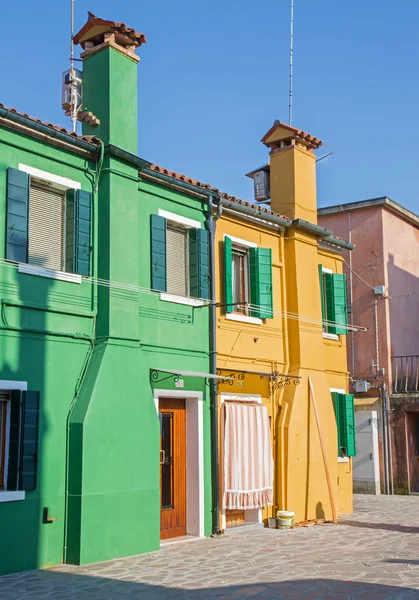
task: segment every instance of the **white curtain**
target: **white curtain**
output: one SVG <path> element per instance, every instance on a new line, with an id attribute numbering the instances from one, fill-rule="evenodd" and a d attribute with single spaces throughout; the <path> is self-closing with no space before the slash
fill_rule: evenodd
<path id="1" fill-rule="evenodd" d="M 223 505 L 224 509 L 258 509 L 273 503 L 273 462 L 271 446 L 269 417 L 267 407 L 261 404 L 225 401 L 224 469 L 224 482 Z"/>

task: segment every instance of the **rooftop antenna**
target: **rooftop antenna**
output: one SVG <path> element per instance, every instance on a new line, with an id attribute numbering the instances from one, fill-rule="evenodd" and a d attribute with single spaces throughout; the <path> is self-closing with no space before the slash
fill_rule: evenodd
<path id="1" fill-rule="evenodd" d="M 76 133 L 77 123 L 77 111 L 78 105 L 77 92 L 77 88 L 76 75 L 74 67 L 74 45 L 73 41 L 74 35 L 74 0 L 71 0 L 71 40 L 70 63 L 70 117 L 72 124 L 72 131 Z"/>
<path id="2" fill-rule="evenodd" d="M 292 95 L 293 73 L 293 49 L 294 27 L 294 0 L 291 0 L 291 8 L 290 31 L 290 52 L 289 59 L 290 57 L 289 66 L 289 125 L 292 125 Z"/>

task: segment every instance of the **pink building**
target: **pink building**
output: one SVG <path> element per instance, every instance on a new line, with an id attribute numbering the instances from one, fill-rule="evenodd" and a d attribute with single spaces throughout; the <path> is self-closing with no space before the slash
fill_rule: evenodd
<path id="1" fill-rule="evenodd" d="M 357 410 L 377 410 L 379 425 L 381 487 L 396 493 L 419 492 L 419 217 L 388 198 L 384 197 L 319 209 L 319 224 L 355 244 L 355 250 L 351 252 L 343 251 L 348 286 L 349 320 L 351 325 L 366 327 L 367 331 L 351 332 L 348 337 L 348 367 L 356 395 Z M 369 392 L 356 392 L 369 386 Z"/>

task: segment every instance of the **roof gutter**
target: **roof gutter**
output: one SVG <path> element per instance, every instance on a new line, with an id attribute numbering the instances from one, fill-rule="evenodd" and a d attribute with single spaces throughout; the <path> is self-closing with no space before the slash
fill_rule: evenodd
<path id="1" fill-rule="evenodd" d="M 292 226 L 296 228 L 304 230 L 319 236 L 323 238 L 323 240 L 329 243 L 343 248 L 349 250 L 353 250 L 355 247 L 355 245 L 342 239 L 338 237 L 334 236 L 332 230 L 327 229 L 318 225 L 308 222 L 302 219 L 296 219 L 292 221 Z"/>
<path id="2" fill-rule="evenodd" d="M 157 180 L 172 186 L 200 196 L 216 198 L 218 197 L 218 193 L 216 189 L 206 189 L 186 182 L 165 174 L 159 172 L 149 168 L 152 163 L 148 163 L 148 166 L 142 169 L 140 175 L 146 179 Z"/>
<path id="3" fill-rule="evenodd" d="M 262 210 L 256 206 L 248 206 L 231 201 L 225 198 L 221 197 L 219 201 L 222 207 L 229 209 L 235 212 L 241 213 L 255 218 L 261 219 L 270 223 L 273 223 L 282 227 L 288 228 L 292 226 L 292 222 L 290 219 L 274 214 L 268 213 Z"/>
<path id="4" fill-rule="evenodd" d="M 147 167 L 149 167 L 152 163 L 135 155 L 120 148 L 111 144 L 105 145 L 105 156 L 112 156 L 118 158 L 135 166 L 141 171 Z"/>
<path id="5" fill-rule="evenodd" d="M 99 153 L 100 149 L 97 145 L 75 137 L 68 133 L 56 130 L 49 126 L 38 122 L 30 118 L 1 107 L 0 108 L 0 118 L 1 118 L 16 124 L 35 131 L 53 140 L 57 140 L 66 144 L 80 149 L 91 154 L 95 154 Z"/>

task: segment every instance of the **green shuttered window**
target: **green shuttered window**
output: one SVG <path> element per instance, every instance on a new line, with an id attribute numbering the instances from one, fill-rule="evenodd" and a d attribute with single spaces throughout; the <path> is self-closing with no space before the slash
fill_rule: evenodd
<path id="1" fill-rule="evenodd" d="M 227 313 L 239 313 L 262 319 L 273 318 L 272 258 L 271 248 L 245 247 L 233 242 L 230 237 L 226 236 L 224 244 L 225 286 L 225 301 Z M 247 305 L 251 306 L 249 311 Z"/>
<path id="2" fill-rule="evenodd" d="M 209 235 L 207 230 L 194 228 L 189 230 L 189 265 L 190 287 L 190 296 L 198 298 L 209 299 L 209 281 L 210 277 L 209 266 Z"/>
<path id="3" fill-rule="evenodd" d="M 339 335 L 346 335 L 348 332 L 347 293 L 346 282 L 346 275 L 329 273 L 324 271 L 321 264 L 319 266 L 320 287 L 322 312 L 323 330 L 328 333 Z"/>
<path id="4" fill-rule="evenodd" d="M 7 471 L 7 477 L 5 489 L 12 490 L 30 491 L 36 489 L 37 477 L 38 450 L 39 406 L 40 397 L 39 392 L 29 391 L 11 390 L 9 394 L 8 404 L 10 405 L 9 416 Z"/>
<path id="5" fill-rule="evenodd" d="M 226 237 L 224 242 L 225 252 L 225 295 L 226 313 L 235 312 L 235 308 L 236 307 L 232 306 L 233 302 L 233 259 L 232 242 L 230 238 Z"/>
<path id="6" fill-rule="evenodd" d="M 356 455 L 355 419 L 354 404 L 354 397 L 352 394 L 348 394 L 336 392 L 332 392 L 332 397 L 336 420 L 337 425 L 338 443 L 338 456 L 347 456 L 352 457 Z"/>
<path id="7" fill-rule="evenodd" d="M 20 262 L 27 262 L 28 254 L 28 220 L 29 198 L 29 176 L 25 173 L 16 169 L 9 168 L 7 175 L 7 199 L 6 240 L 6 258 L 13 261 Z"/>
<path id="8" fill-rule="evenodd" d="M 249 248 L 250 268 L 250 290 L 251 304 L 258 308 L 252 308 L 251 315 L 260 318 L 273 318 L 272 279 L 272 260 L 271 249 L 263 248 Z"/>
<path id="9" fill-rule="evenodd" d="M 168 220 L 161 216 L 153 214 L 150 217 L 151 247 L 151 289 L 179 296 L 205 299 L 209 299 L 209 235 L 207 230 L 199 228 L 189 228 Z"/>
<path id="10" fill-rule="evenodd" d="M 27 173 L 9 167 L 7 183 L 6 259 L 52 269 L 89 276 L 91 259 L 92 194 L 86 191 L 69 189 L 65 192 L 37 179 L 31 179 Z"/>

